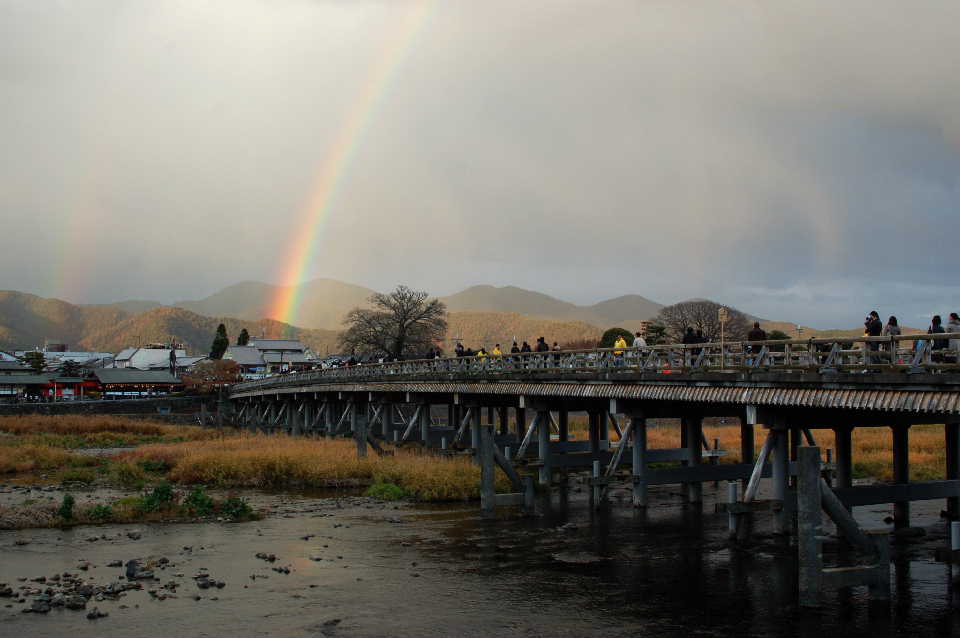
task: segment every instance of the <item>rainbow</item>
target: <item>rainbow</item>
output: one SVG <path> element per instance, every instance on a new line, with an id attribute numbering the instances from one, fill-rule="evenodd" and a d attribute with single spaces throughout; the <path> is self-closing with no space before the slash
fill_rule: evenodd
<path id="1" fill-rule="evenodd" d="M 271 303 L 267 316 L 291 324 L 297 320 L 301 299 L 299 284 L 306 279 L 327 220 L 333 207 L 345 173 L 361 141 L 370 119 L 389 88 L 390 82 L 427 18 L 435 0 L 415 0 L 384 43 L 359 91 L 352 101 L 324 157 L 303 212 L 282 262 L 278 291 Z"/>

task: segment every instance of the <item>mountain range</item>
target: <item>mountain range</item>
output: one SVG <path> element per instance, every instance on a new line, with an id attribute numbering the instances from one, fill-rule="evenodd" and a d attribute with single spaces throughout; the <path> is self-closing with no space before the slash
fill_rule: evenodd
<path id="1" fill-rule="evenodd" d="M 317 279 L 298 285 L 294 291 L 265 283 L 248 281 L 233 285 L 203 299 L 180 301 L 172 305 L 208 316 L 228 316 L 251 321 L 273 316 L 275 300 L 281 296 L 293 296 L 301 301 L 290 317 L 283 318 L 296 326 L 317 329 L 340 330 L 342 317 L 352 308 L 364 305 L 375 290 L 330 279 Z M 579 306 L 542 293 L 511 286 L 477 285 L 447 297 L 440 297 L 450 312 L 504 312 L 550 320 L 582 322 L 605 328 L 627 321 L 635 321 L 653 318 L 663 306 L 638 295 L 627 295 L 588 306 Z M 121 302 L 125 304 L 148 304 L 152 302 Z"/>
<path id="2" fill-rule="evenodd" d="M 207 353 L 218 323 L 224 323 L 232 342 L 243 328 L 254 336 L 298 338 L 319 354 L 338 351 L 337 336 L 343 316 L 353 307 L 365 305 L 374 290 L 330 279 L 319 279 L 304 283 L 293 291 L 261 282 L 240 282 L 203 299 L 182 301 L 169 305 L 147 300 L 127 300 L 109 304 L 79 305 L 16 291 L 0 291 L 0 350 L 21 350 L 43 345 L 48 341 L 68 344 L 71 349 L 116 352 L 127 346 L 173 340 L 183 343 L 192 354 Z M 541 293 L 511 286 L 477 285 L 441 299 L 449 309 L 448 341 L 458 338 L 470 347 L 500 343 L 506 346 L 515 338 L 532 342 L 539 336 L 563 344 L 596 340 L 605 328 L 616 326 L 635 331 L 643 320 L 653 318 L 663 306 L 639 295 L 626 295 L 582 307 Z M 294 294 L 300 301 L 290 324 L 270 318 L 279 293 Z M 793 324 L 765 322 L 766 330 L 779 329 L 793 335 L 796 329 Z M 813 336 L 816 331 L 804 329 L 804 336 Z"/>
<path id="3" fill-rule="evenodd" d="M 318 353 L 337 352 L 337 333 L 343 316 L 353 307 L 365 305 L 374 290 L 330 279 L 320 279 L 302 284 L 295 292 L 260 282 L 240 282 L 203 299 L 181 301 L 169 306 L 150 300 L 127 300 L 109 304 L 81 305 L 16 291 L 0 291 L 0 350 L 28 349 L 50 342 L 66 343 L 72 349 L 114 352 L 131 345 L 178 340 L 194 354 L 207 351 L 218 323 L 224 323 L 232 340 L 245 327 L 251 335 L 299 338 Z M 534 291 L 513 287 L 475 286 L 441 299 L 449 306 L 449 338 L 459 338 L 469 345 L 508 342 L 514 338 L 532 341 L 539 335 L 563 343 L 596 339 L 605 327 L 631 324 L 655 315 L 662 306 L 637 295 L 628 295 L 589 306 L 580 306 Z M 295 326 L 269 318 L 278 294 L 292 292 L 301 302 L 293 314 Z"/>

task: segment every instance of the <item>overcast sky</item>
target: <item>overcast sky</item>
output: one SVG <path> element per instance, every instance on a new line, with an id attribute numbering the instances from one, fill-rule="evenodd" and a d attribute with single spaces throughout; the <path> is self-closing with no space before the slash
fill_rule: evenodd
<path id="1" fill-rule="evenodd" d="M 666 303 L 703 295 L 762 316 L 824 327 L 857 326 L 870 308 L 925 328 L 929 313 L 960 310 L 956 279 L 960 196 L 960 2 L 939 2 L 604 2 L 439 0 L 426 3 L 422 24 L 390 63 L 393 67 L 352 147 L 306 277 L 331 277 L 386 290 L 401 282 L 444 295 L 477 283 L 514 284 L 584 304 L 632 292 Z M 283 255 L 310 200 L 316 175 L 411 5 L 398 0 L 161 2 L 0 0 L 0 286 L 82 303 L 144 297 L 166 302 L 201 297 L 240 280 L 280 281 Z"/>

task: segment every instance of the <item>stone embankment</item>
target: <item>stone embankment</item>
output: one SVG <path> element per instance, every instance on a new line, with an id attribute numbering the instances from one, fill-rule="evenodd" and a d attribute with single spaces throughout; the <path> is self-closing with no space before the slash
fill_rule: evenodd
<path id="1" fill-rule="evenodd" d="M 155 397 L 142 399 L 85 401 L 64 401 L 49 403 L 0 403 L 0 416 L 16 416 L 40 414 L 49 415 L 117 415 L 149 418 L 174 423 L 196 423 L 193 415 L 201 410 L 201 406 L 206 400 L 208 409 L 214 407 L 209 400 L 201 397 Z"/>

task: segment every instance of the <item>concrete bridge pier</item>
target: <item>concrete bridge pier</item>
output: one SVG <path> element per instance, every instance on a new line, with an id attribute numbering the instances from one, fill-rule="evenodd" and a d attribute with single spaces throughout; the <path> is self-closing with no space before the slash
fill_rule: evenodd
<path id="1" fill-rule="evenodd" d="M 848 425 L 842 425 L 834 428 L 836 455 L 836 471 L 835 476 L 837 488 L 852 488 L 852 426 Z"/>
<path id="2" fill-rule="evenodd" d="M 702 416 L 695 414 L 690 414 L 682 419 L 681 425 L 683 429 L 685 446 L 690 459 L 682 464 L 695 469 L 701 464 L 703 435 L 702 430 Z M 694 504 L 702 504 L 702 481 L 693 481 L 685 484 L 685 501 Z"/>
<path id="3" fill-rule="evenodd" d="M 945 424 L 946 477 L 947 480 L 956 480 L 960 479 L 960 423 L 954 422 Z M 960 520 L 960 497 L 955 496 L 947 498 L 947 506 L 946 510 L 948 518 L 953 521 Z"/>
<path id="4" fill-rule="evenodd" d="M 790 529 L 789 520 L 791 507 L 788 500 L 789 492 L 789 452 L 788 427 L 778 418 L 771 427 L 774 437 L 771 459 L 772 470 L 771 474 L 773 509 L 773 530 L 774 534 L 790 535 Z"/>
<path id="5" fill-rule="evenodd" d="M 892 426 L 893 444 L 893 478 L 895 484 L 909 484 L 909 424 Z M 908 528 L 910 524 L 910 504 L 908 500 L 894 502 L 894 529 Z"/>
<path id="6" fill-rule="evenodd" d="M 538 415 L 538 453 L 540 464 L 538 480 L 540 485 L 549 486 L 552 481 L 550 429 L 551 414 L 544 405 L 537 409 Z"/>
<path id="7" fill-rule="evenodd" d="M 507 437 L 509 434 L 509 407 L 504 405 L 498 407 L 498 419 L 499 425 L 498 430 L 500 437 Z"/>
<path id="8" fill-rule="evenodd" d="M 638 411 L 631 416 L 632 422 L 631 434 L 632 440 L 632 470 L 633 482 L 632 501 L 634 507 L 646 508 L 648 504 L 648 486 L 646 478 L 648 467 L 647 440 L 647 423 L 642 411 Z"/>

